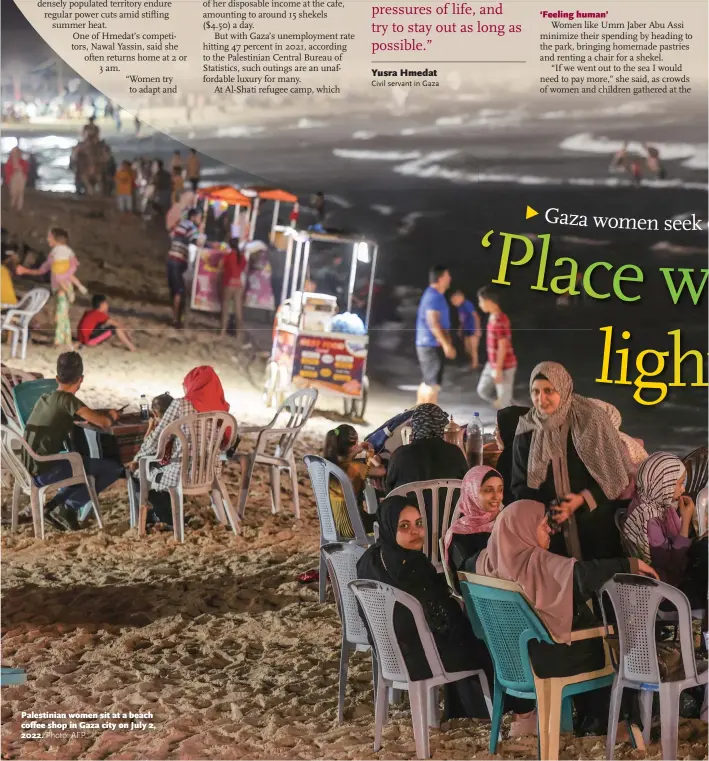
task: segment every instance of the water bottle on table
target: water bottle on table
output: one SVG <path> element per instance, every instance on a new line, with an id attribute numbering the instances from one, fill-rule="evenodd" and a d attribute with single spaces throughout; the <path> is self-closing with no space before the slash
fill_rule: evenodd
<path id="1" fill-rule="evenodd" d="M 147 396 L 144 394 L 140 396 L 139 404 L 140 414 L 141 420 L 146 421 L 149 419 L 150 415 L 149 410 L 149 406 Z"/>
<path id="2" fill-rule="evenodd" d="M 482 465 L 483 461 L 483 426 L 478 412 L 475 412 L 472 420 L 467 428 L 466 447 L 466 454 L 469 466 L 471 468 L 477 465 Z"/>

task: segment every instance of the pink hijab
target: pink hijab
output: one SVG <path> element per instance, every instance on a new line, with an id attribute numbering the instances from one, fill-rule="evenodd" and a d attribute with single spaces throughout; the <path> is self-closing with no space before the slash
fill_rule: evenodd
<path id="1" fill-rule="evenodd" d="M 519 500 L 506 507 L 497 518 L 486 549 L 481 552 L 476 563 L 476 570 L 478 574 L 513 582 L 519 584 L 553 637 L 558 642 L 570 644 L 573 614 L 573 571 L 575 559 L 556 555 L 539 547 L 536 537 L 536 528 L 545 514 L 544 504 L 530 500 Z"/>
<path id="2" fill-rule="evenodd" d="M 458 505 L 460 512 L 460 517 L 452 523 L 444 538 L 445 559 L 448 564 L 448 552 L 454 534 L 464 534 L 491 533 L 497 515 L 493 517 L 479 505 L 480 491 L 484 480 L 489 473 L 493 473 L 496 477 L 503 478 L 500 474 L 490 466 L 478 465 L 469 470 L 463 480 L 460 499 Z"/>

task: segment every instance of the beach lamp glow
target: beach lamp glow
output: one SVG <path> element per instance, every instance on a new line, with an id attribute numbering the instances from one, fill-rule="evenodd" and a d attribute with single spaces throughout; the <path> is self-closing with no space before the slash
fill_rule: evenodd
<path id="1" fill-rule="evenodd" d="M 368 244 L 364 241 L 357 244 L 357 261 L 364 263 L 370 263 Z"/>

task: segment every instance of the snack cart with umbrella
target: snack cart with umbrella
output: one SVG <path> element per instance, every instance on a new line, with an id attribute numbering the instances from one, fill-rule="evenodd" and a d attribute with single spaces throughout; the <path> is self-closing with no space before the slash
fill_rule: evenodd
<path id="1" fill-rule="evenodd" d="M 276 314 L 271 355 L 266 368 L 263 399 L 268 407 L 279 404 L 293 388 L 311 387 L 343 399 L 345 417 L 364 418 L 370 381 L 366 373 L 368 350 L 368 333 L 378 249 L 374 241 L 355 235 L 338 235 L 299 230 L 291 227 L 276 227 L 275 231 L 286 236 L 288 241 L 280 306 Z M 323 245 L 331 249 L 341 246 L 349 250 L 349 276 L 346 295 L 346 314 L 338 314 L 337 298 L 331 294 L 311 292 L 307 289 L 311 248 Z M 367 294 L 363 309 L 364 318 L 351 314 L 358 268 L 369 268 Z"/>
<path id="2" fill-rule="evenodd" d="M 269 239 L 273 245 L 281 250 L 285 250 L 287 243 L 284 233 L 278 224 L 278 220 L 281 203 L 295 204 L 299 201 L 297 196 L 282 189 L 263 186 L 240 187 L 240 192 L 252 200 L 250 224 L 249 240 L 253 240 L 256 227 L 256 221 L 259 213 L 261 201 L 274 201 Z"/>
<path id="3" fill-rule="evenodd" d="M 190 287 L 189 310 L 220 314 L 222 306 L 221 278 L 222 258 L 229 249 L 228 244 L 222 239 L 221 241 L 207 241 L 202 247 L 198 248 L 195 259 L 191 261 L 186 278 Z M 197 202 L 202 204 L 205 218 L 210 205 L 217 204 L 233 208 L 232 225 L 238 220 L 242 208 L 249 212 L 252 205 L 252 200 L 231 185 L 218 185 L 199 189 Z M 188 320 L 189 309 L 185 309 L 185 320 Z M 225 209 L 224 214 L 228 213 Z"/>

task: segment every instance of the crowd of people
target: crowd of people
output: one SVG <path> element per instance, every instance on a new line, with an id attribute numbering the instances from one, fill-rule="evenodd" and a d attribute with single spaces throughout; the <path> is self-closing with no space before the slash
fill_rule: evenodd
<path id="1" fill-rule="evenodd" d="M 397 447 L 386 462 L 348 426 L 342 425 L 327 434 L 324 456 L 343 470 L 352 484 L 366 532 L 377 522 L 380 534 L 358 563 L 358 578 L 384 582 L 415 596 L 421 603 L 445 667 L 450 671 L 493 668 L 484 643 L 476 638 L 451 590 L 423 551 L 423 536 L 444 535 L 444 561 L 453 572 L 466 571 L 518 583 L 559 645 L 530 642 L 530 658 L 536 674 L 543 678 L 567 676 L 601 669 L 604 659 L 601 640 L 570 641 L 572 630 L 599 625 L 598 611 L 587 604 L 616 573 L 642 574 L 672 584 L 685 593 L 694 609 L 707 609 L 707 534 L 698 535 L 693 498 L 686 494 L 687 468 L 677 456 L 663 452 L 647 453 L 642 442 L 620 431 L 620 413 L 611 404 L 574 394 L 572 377 L 558 362 L 542 362 L 533 369 L 529 381 L 530 407 L 506 406 L 497 411 L 496 447 L 485 454 L 486 464 L 469 467 L 461 447 L 444 440 L 448 415 L 432 402 L 416 405 L 410 418 L 411 443 Z M 440 521 L 434 532 L 430 509 L 422 516 L 414 497 L 384 497 L 393 489 L 415 481 L 462 479 L 457 518 L 448 528 Z M 603 734 L 608 717 L 610 689 L 575 697 L 577 733 Z M 403 608 L 394 614 L 396 635 L 412 679 L 425 679 L 426 661 L 411 617 Z M 486 715 L 475 678 L 446 687 L 448 717 Z M 331 479 L 330 502 L 342 537 L 354 537 L 340 485 Z M 514 733 L 536 732 L 534 705 L 517 699 L 506 707 L 514 713 Z M 377 515 L 368 514 L 364 493 L 367 480 L 382 487 Z M 623 710 L 634 727 L 641 723 L 634 703 L 630 700 Z"/>

